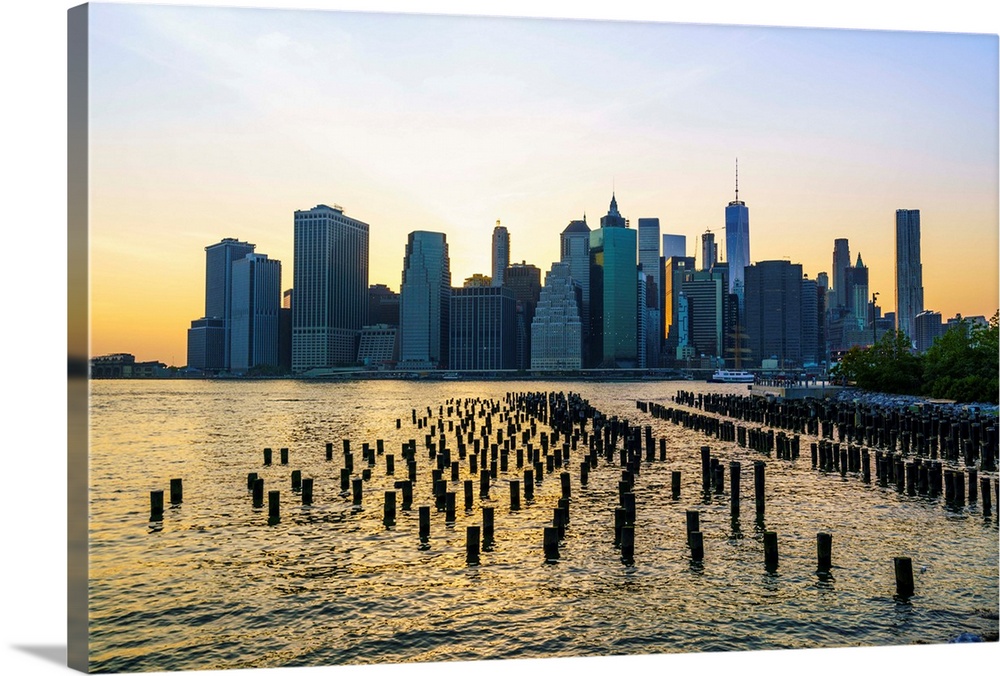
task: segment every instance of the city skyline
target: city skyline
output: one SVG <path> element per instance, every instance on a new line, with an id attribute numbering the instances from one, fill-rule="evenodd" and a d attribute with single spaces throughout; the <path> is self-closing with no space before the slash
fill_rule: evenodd
<path id="1" fill-rule="evenodd" d="M 182 365 L 186 328 L 199 313 L 204 246 L 228 236 L 246 240 L 284 264 L 283 279 L 293 280 L 292 213 L 333 202 L 371 228 L 370 284 L 383 283 L 398 292 L 407 232 L 426 229 L 447 234 L 454 281 L 491 271 L 491 234 L 498 218 L 510 234 L 510 258 L 546 270 L 559 259 L 559 233 L 584 214 L 595 229 L 612 193 L 633 230 L 641 218 L 659 218 L 661 232 L 686 235 L 691 256 L 702 232 L 712 228 L 725 261 L 725 209 L 733 195 L 733 162 L 740 159 L 740 198 L 753 213 L 751 262 L 784 259 L 801 265 L 810 278 L 829 270 L 833 239 L 844 237 L 870 268 L 870 287 L 884 309 L 894 308 L 894 217 L 897 209 L 920 209 L 924 307 L 945 315 L 992 315 L 997 305 L 996 37 L 987 36 L 572 21 L 525 20 L 252 10 L 213 33 L 226 9 L 96 5 L 124 38 L 102 39 L 100 13 L 94 23 L 92 98 L 91 355 L 122 352 Z M 344 114 L 304 84 L 334 73 L 315 71 L 329 57 L 340 63 L 338 97 L 357 95 L 357 109 Z M 557 78 L 532 71 L 526 55 L 543 42 Z M 605 55 L 602 35 L 619 46 L 612 63 L 589 69 L 569 62 Z M 426 23 L 447 45 L 430 50 L 411 22 Z M 308 23 L 320 23 L 344 40 L 332 54 L 329 41 Z M 181 100 L 157 108 L 148 98 L 165 90 Z M 144 244 L 151 231 L 172 232 L 157 249 Z M 384 25 L 387 40 L 406 34 L 400 48 L 380 40 L 372 27 Z M 523 47 L 501 54 L 491 48 L 505 39 Z M 167 68 L 162 56 L 178 49 L 186 56 Z M 738 101 L 740 114 L 724 115 L 718 105 Z M 417 63 L 399 63 L 409 49 L 421 52 Z M 448 61 L 458 50 L 469 55 L 468 65 Z M 146 285 L 137 269 L 168 283 Z M 750 50 L 743 62 L 734 44 Z M 178 23 L 192 11 L 199 20 Z"/>

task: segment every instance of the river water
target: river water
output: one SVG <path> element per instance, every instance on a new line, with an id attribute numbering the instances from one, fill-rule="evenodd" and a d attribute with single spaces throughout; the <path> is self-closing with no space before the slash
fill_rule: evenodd
<path id="1" fill-rule="evenodd" d="M 94 381 L 91 385 L 90 486 L 90 654 L 92 671 L 137 671 L 944 643 L 964 632 L 995 637 L 998 629 L 998 531 L 996 517 L 984 517 L 979 504 L 947 510 L 941 498 L 910 497 L 863 481 L 810 469 L 807 436 L 800 459 L 788 462 L 718 441 L 637 411 L 635 400 L 669 403 L 674 391 L 745 392 L 745 386 L 666 381 L 631 383 L 373 381 L 324 384 L 298 381 Z M 606 415 L 652 426 L 654 437 L 666 437 L 667 462 L 644 463 L 636 481 L 635 562 L 626 566 L 613 542 L 621 467 L 601 459 L 585 486 L 579 485 L 583 447 L 571 453 L 571 518 L 557 563 L 544 563 L 543 531 L 561 494 L 557 468 L 535 490 L 535 503 L 510 511 L 507 479 L 522 479 L 512 460 L 484 502 L 477 479 L 463 461 L 455 524 L 434 509 L 424 431 L 411 424 L 411 408 L 425 414 L 453 397 L 502 400 L 508 391 L 576 391 Z M 339 492 L 343 437 L 351 438 L 356 471 L 361 463 L 361 443 L 384 439 L 385 449 L 396 457 L 396 476 L 387 476 L 383 455 L 365 484 L 362 510 Z M 400 448 L 409 439 L 417 439 L 418 481 L 411 510 L 399 512 L 395 526 L 382 524 L 382 499 L 395 480 L 406 478 Z M 766 529 L 778 533 L 780 565 L 773 575 L 764 570 L 761 526 L 753 518 L 753 459 L 767 460 Z M 482 523 L 481 505 L 495 506 L 496 545 L 477 566 L 466 565 L 466 526 Z M 705 496 L 701 491 L 699 447 L 707 444 L 727 468 L 725 494 Z M 249 471 L 265 478 L 265 491 L 281 489 L 281 521 L 269 525 L 267 507 L 255 510 L 246 484 Z M 165 490 L 172 478 L 182 478 L 184 502 L 150 523 L 150 490 Z M 916 594 L 906 603 L 895 599 L 893 556 L 911 556 L 916 574 Z M 685 536 L 685 510 L 701 509 L 704 562 L 692 563 Z M 742 518 L 730 520 L 728 461 L 742 462 Z M 816 533 L 833 534 L 832 578 L 821 578 L 816 571 Z M 314 479 L 313 505 L 303 506 L 289 483 L 293 468 Z M 418 505 L 432 505 L 431 537 L 423 547 L 418 536 Z M 473 510 L 464 512 L 461 480 L 476 478 Z M 670 499 L 672 469 L 682 471 L 682 492 L 679 500 Z M 263 466 L 263 447 L 273 447 L 274 464 Z M 279 465 L 279 447 L 289 448 L 289 465 Z M 334 442 L 333 461 L 326 461 L 325 443 Z"/>

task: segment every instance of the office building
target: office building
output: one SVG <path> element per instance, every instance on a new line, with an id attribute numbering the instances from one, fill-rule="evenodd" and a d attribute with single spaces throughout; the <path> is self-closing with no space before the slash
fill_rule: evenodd
<path id="1" fill-rule="evenodd" d="M 508 287 L 477 287 L 456 288 L 451 290 L 448 335 L 449 348 L 448 355 L 449 368 L 456 370 L 475 370 L 496 371 L 516 368 L 515 297 L 513 290 Z"/>
<path id="2" fill-rule="evenodd" d="M 591 284 L 591 362 L 595 368 L 635 368 L 637 363 L 637 306 L 638 302 L 637 267 L 637 239 L 635 230 L 628 228 L 626 220 L 619 213 L 616 200 L 613 194 L 608 214 L 601 218 L 601 228 L 590 232 Z"/>
<path id="3" fill-rule="evenodd" d="M 685 310 L 683 318 L 680 314 L 680 298 L 683 293 L 683 281 L 687 273 L 695 271 L 695 258 L 681 256 L 665 259 L 663 279 L 664 283 L 663 306 L 661 319 L 664 335 L 664 344 L 663 353 L 668 363 L 672 360 L 678 359 L 678 348 L 690 346 L 690 330 L 689 315 L 686 297 L 684 301 Z"/>
<path id="4" fill-rule="evenodd" d="M 250 253 L 232 264 L 232 310 L 230 328 L 230 371 L 243 374 L 254 368 L 269 368 L 276 371 L 280 366 L 279 341 L 279 313 L 281 302 L 281 263 L 262 254 Z"/>
<path id="5" fill-rule="evenodd" d="M 512 290 L 516 301 L 515 309 L 515 328 L 516 350 L 515 368 L 522 370 L 530 368 L 531 360 L 531 343 L 530 332 L 535 310 L 541 290 L 541 271 L 536 266 L 523 262 L 508 266 L 504 273 L 504 286 Z"/>
<path id="6" fill-rule="evenodd" d="M 191 325 L 187 332 L 187 364 L 188 368 L 202 371 L 208 374 L 216 374 L 224 371 L 225 345 L 226 335 L 224 319 L 220 318 L 203 318 L 191 321 Z"/>
<path id="7" fill-rule="evenodd" d="M 762 365 L 768 363 L 772 368 L 783 369 L 799 367 L 802 362 L 802 266 L 782 260 L 759 261 L 746 268 L 746 314 L 745 319 L 751 362 Z"/>
<path id="8" fill-rule="evenodd" d="M 943 336 L 946 326 L 942 321 L 942 316 L 940 312 L 936 312 L 932 310 L 925 310 L 914 317 L 914 340 L 917 352 L 924 352 L 932 346 L 935 340 Z"/>
<path id="9" fill-rule="evenodd" d="M 359 342 L 358 362 L 368 368 L 382 370 L 393 367 L 398 358 L 398 343 L 397 339 L 398 327 L 385 324 L 376 324 L 363 327 L 360 333 Z"/>
<path id="10" fill-rule="evenodd" d="M 591 323 L 590 313 L 591 301 L 590 276 L 590 237 L 591 231 L 585 219 L 571 221 L 562 232 L 560 236 L 560 262 L 568 265 L 571 278 L 580 290 L 581 305 L 580 310 L 580 317 L 582 337 L 582 356 L 584 367 L 589 365 L 590 354 L 589 350 Z"/>
<path id="11" fill-rule="evenodd" d="M 400 368 L 420 369 L 443 368 L 447 366 L 449 341 L 448 324 L 450 310 L 451 282 L 450 261 L 445 233 L 416 231 L 409 234 L 405 251 L 400 298 Z"/>
<path id="12" fill-rule="evenodd" d="M 473 287 L 486 287 L 493 286 L 492 279 L 490 276 L 479 273 L 474 273 L 473 275 L 465 279 L 462 286 L 466 288 Z"/>
<path id="13" fill-rule="evenodd" d="M 923 303 L 922 269 L 920 247 L 920 210 L 898 209 L 896 213 L 895 246 L 895 284 L 897 329 L 905 334 L 912 341 L 915 335 L 913 319 L 924 310 Z"/>
<path id="14" fill-rule="evenodd" d="M 551 270 L 547 273 L 531 327 L 531 368 L 535 370 L 576 370 L 582 368 L 582 326 L 579 313 L 581 289 L 572 277 L 569 263 L 553 263 Z"/>
<path id="15" fill-rule="evenodd" d="M 853 320 L 855 328 L 863 331 L 867 329 L 871 333 L 871 323 L 873 319 L 869 310 L 869 270 L 863 263 L 860 252 L 855 265 L 844 270 L 844 306 Z"/>
<path id="16" fill-rule="evenodd" d="M 686 257 L 686 236 L 674 234 L 662 234 L 662 248 L 661 255 L 664 259 L 668 259 L 672 257 L 681 258 Z"/>
<path id="17" fill-rule="evenodd" d="M 846 270 L 851 264 L 848 238 L 839 238 L 834 240 L 834 245 L 831 274 L 833 298 L 830 308 L 847 307 L 848 295 L 846 291 Z"/>
<path id="18" fill-rule="evenodd" d="M 729 316 L 728 270 L 725 265 L 717 264 L 712 270 L 695 270 L 685 273 L 681 287 L 687 301 L 690 332 L 689 344 L 693 349 L 693 355 L 716 365 L 722 365 L 725 356 L 726 336 L 732 327 L 726 323 Z"/>
<path id="19" fill-rule="evenodd" d="M 235 238 L 224 238 L 220 242 L 206 247 L 205 310 L 204 318 L 219 318 L 223 320 L 224 339 L 223 356 L 220 370 L 228 370 L 230 366 L 230 329 L 232 305 L 232 266 L 234 262 L 243 258 L 254 251 L 256 245 L 246 242 L 242 242 Z"/>
<path id="20" fill-rule="evenodd" d="M 642 300 L 640 307 L 641 320 L 645 323 L 641 350 L 646 353 L 642 358 L 646 367 L 655 367 L 659 365 L 659 356 L 662 346 L 662 327 L 660 317 L 663 289 L 660 250 L 660 227 L 658 218 L 639 218 L 637 232 L 639 265 L 642 273 L 648 277 L 648 282 L 644 283 L 645 289 L 639 296 Z"/>
<path id="21" fill-rule="evenodd" d="M 741 314 L 744 310 L 744 268 L 750 264 L 750 241 L 748 209 L 743 201 L 739 200 L 738 177 L 738 164 L 737 162 L 735 199 L 728 204 L 725 210 L 726 248 L 726 259 L 729 265 L 729 293 L 737 296 L 737 306 Z"/>
<path id="22" fill-rule="evenodd" d="M 357 343 L 360 330 L 367 322 L 368 306 L 369 225 L 346 215 L 341 207 L 320 204 L 309 210 L 297 210 L 294 214 L 294 267 L 293 276 L 294 302 L 292 306 L 292 370 L 298 372 L 354 364 L 357 356 Z"/>
<path id="23" fill-rule="evenodd" d="M 714 234 L 707 229 L 701 236 L 701 270 L 705 271 L 709 271 L 714 267 L 718 260 L 717 252 L 718 252 Z"/>
<path id="24" fill-rule="evenodd" d="M 492 235 L 492 273 L 491 284 L 494 286 L 502 286 L 504 282 L 504 272 L 509 265 L 510 257 L 510 239 L 508 230 L 501 225 L 498 219 Z"/>
<path id="25" fill-rule="evenodd" d="M 400 295 L 392 290 L 385 284 L 375 284 L 369 286 L 368 295 L 368 317 L 366 325 L 375 325 L 384 324 L 390 326 L 398 326 L 400 313 Z"/>

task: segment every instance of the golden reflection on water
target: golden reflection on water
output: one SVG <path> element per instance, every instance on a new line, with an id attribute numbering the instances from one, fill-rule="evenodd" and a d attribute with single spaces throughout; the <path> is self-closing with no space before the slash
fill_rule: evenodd
<path id="1" fill-rule="evenodd" d="M 811 470 L 808 455 L 795 462 L 767 458 L 768 503 L 764 526 L 779 533 L 780 566 L 772 576 L 763 568 L 762 531 L 753 514 L 753 453 L 637 412 L 635 399 L 665 403 L 677 388 L 735 392 L 733 386 L 684 383 L 504 383 L 376 381 L 351 383 L 164 381 L 94 381 L 91 394 L 90 545 L 91 667 L 102 671 L 385 662 L 527 656 L 641 653 L 945 641 L 963 631 L 997 632 L 997 528 L 972 507 L 950 518 L 939 503 Z M 511 511 L 507 480 L 524 478 L 511 455 L 510 470 L 495 481 L 488 500 L 479 500 L 478 480 L 462 460 L 454 524 L 433 508 L 425 433 L 410 423 L 413 407 L 421 418 L 450 398 L 483 397 L 501 401 L 507 391 L 579 391 L 605 414 L 626 417 L 667 439 L 668 462 L 644 463 L 636 480 L 637 508 L 635 564 L 625 567 L 614 544 L 614 518 L 621 467 L 601 461 L 581 486 L 578 467 L 586 445 L 571 453 L 571 464 L 544 476 L 533 502 Z M 743 508 L 738 522 L 730 519 L 728 495 L 701 495 L 699 447 L 707 444 L 721 461 L 741 461 Z M 343 438 L 350 438 L 356 473 L 366 466 L 360 449 L 379 440 L 396 459 L 396 475 L 387 476 L 384 455 L 378 457 L 358 511 L 340 491 Z M 557 564 L 544 563 L 541 538 L 560 496 L 559 471 L 572 474 L 571 519 Z M 399 510 L 393 527 L 382 523 L 382 496 L 407 474 L 400 448 L 414 438 L 419 471 L 411 510 Z M 893 599 L 892 557 L 900 554 L 929 567 L 905 622 L 900 620 Z M 496 508 L 496 544 L 474 567 L 465 563 L 465 526 L 482 524 L 482 505 Z M 184 503 L 166 506 L 161 524 L 150 524 L 150 490 L 168 490 L 171 478 L 183 478 Z M 685 544 L 685 509 L 700 509 L 706 558 L 694 564 Z M 833 578 L 816 576 L 816 534 L 820 530 L 833 533 Z M 292 469 L 314 479 L 313 505 L 303 505 L 290 483 Z M 423 549 L 417 536 L 417 506 L 431 504 L 431 536 Z M 249 471 L 264 479 L 265 506 L 254 510 L 246 484 Z M 268 525 L 267 491 L 281 490 L 281 519 Z M 474 479 L 474 509 L 463 510 L 462 480 Z M 670 470 L 682 471 L 682 498 L 670 498 Z M 273 448 L 273 465 L 263 463 L 263 448 Z M 289 448 L 289 464 L 279 464 L 280 448 Z M 325 443 L 333 443 L 333 461 L 325 460 Z"/>

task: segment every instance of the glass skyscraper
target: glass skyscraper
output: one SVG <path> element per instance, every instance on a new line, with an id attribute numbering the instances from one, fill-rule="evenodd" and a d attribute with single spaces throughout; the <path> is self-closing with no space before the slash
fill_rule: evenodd
<path id="1" fill-rule="evenodd" d="M 914 318 L 924 310 L 923 302 L 922 269 L 920 249 L 920 210 L 898 209 L 896 213 L 896 227 L 895 238 L 896 260 L 895 290 L 896 300 L 896 328 L 904 333 L 911 341 L 915 340 Z"/>
<path id="2" fill-rule="evenodd" d="M 634 368 L 637 364 L 638 341 L 637 337 L 638 319 L 637 240 L 636 231 L 627 227 L 627 223 L 618 211 L 614 195 L 607 216 L 601 218 L 601 228 L 590 233 L 591 282 L 591 346 L 593 366 L 601 368 Z"/>
<path id="3" fill-rule="evenodd" d="M 356 363 L 359 332 L 367 320 L 368 300 L 369 225 L 345 215 L 339 206 L 318 205 L 311 210 L 294 212 L 294 257 L 292 319 L 292 369 L 296 372 Z"/>
<path id="4" fill-rule="evenodd" d="M 281 261 L 270 259 L 264 254 L 248 254 L 245 258 L 235 261 L 232 267 L 232 317 L 230 334 L 231 344 L 231 371 L 240 373 L 259 366 L 279 367 L 280 363 L 279 346 L 279 311 L 281 303 Z"/>
<path id="5" fill-rule="evenodd" d="M 580 313 L 583 367 L 589 366 L 590 354 L 589 350 L 591 325 L 590 319 L 591 295 L 590 272 L 590 237 L 591 231 L 584 218 L 583 220 L 572 220 L 560 234 L 560 262 L 565 263 L 569 266 L 569 274 L 573 281 L 580 289 Z"/>
<path id="6" fill-rule="evenodd" d="M 745 310 L 745 268 L 750 265 L 749 213 L 745 203 L 739 199 L 738 188 L 738 166 L 737 166 L 735 199 L 729 203 L 725 210 L 726 246 L 726 257 L 729 267 L 729 293 L 736 295 L 740 314 Z"/>
<path id="7" fill-rule="evenodd" d="M 498 219 L 493 232 L 492 241 L 492 286 L 502 286 L 505 280 L 504 276 L 506 268 L 509 266 L 510 254 L 510 239 L 508 230 L 501 225 Z"/>
<path id="8" fill-rule="evenodd" d="M 426 231 L 416 231 L 409 234 L 404 257 L 400 298 L 400 368 L 426 369 L 444 367 L 448 364 L 449 322 L 451 287 L 451 277 L 448 247 L 445 234 Z"/>
<path id="9" fill-rule="evenodd" d="M 448 357 L 449 368 L 457 370 L 507 370 L 516 368 L 515 295 L 511 288 L 505 287 L 473 287 L 455 288 L 451 290 L 448 335 L 449 348 Z"/>
<path id="10" fill-rule="evenodd" d="M 230 366 L 230 344 L 231 340 L 230 329 L 232 309 L 232 266 L 235 261 L 242 259 L 255 250 L 255 244 L 240 241 L 234 238 L 225 238 L 218 243 L 205 247 L 206 257 L 205 318 L 217 318 L 223 321 L 223 348 L 221 364 L 208 364 L 209 370 L 228 370 Z"/>

